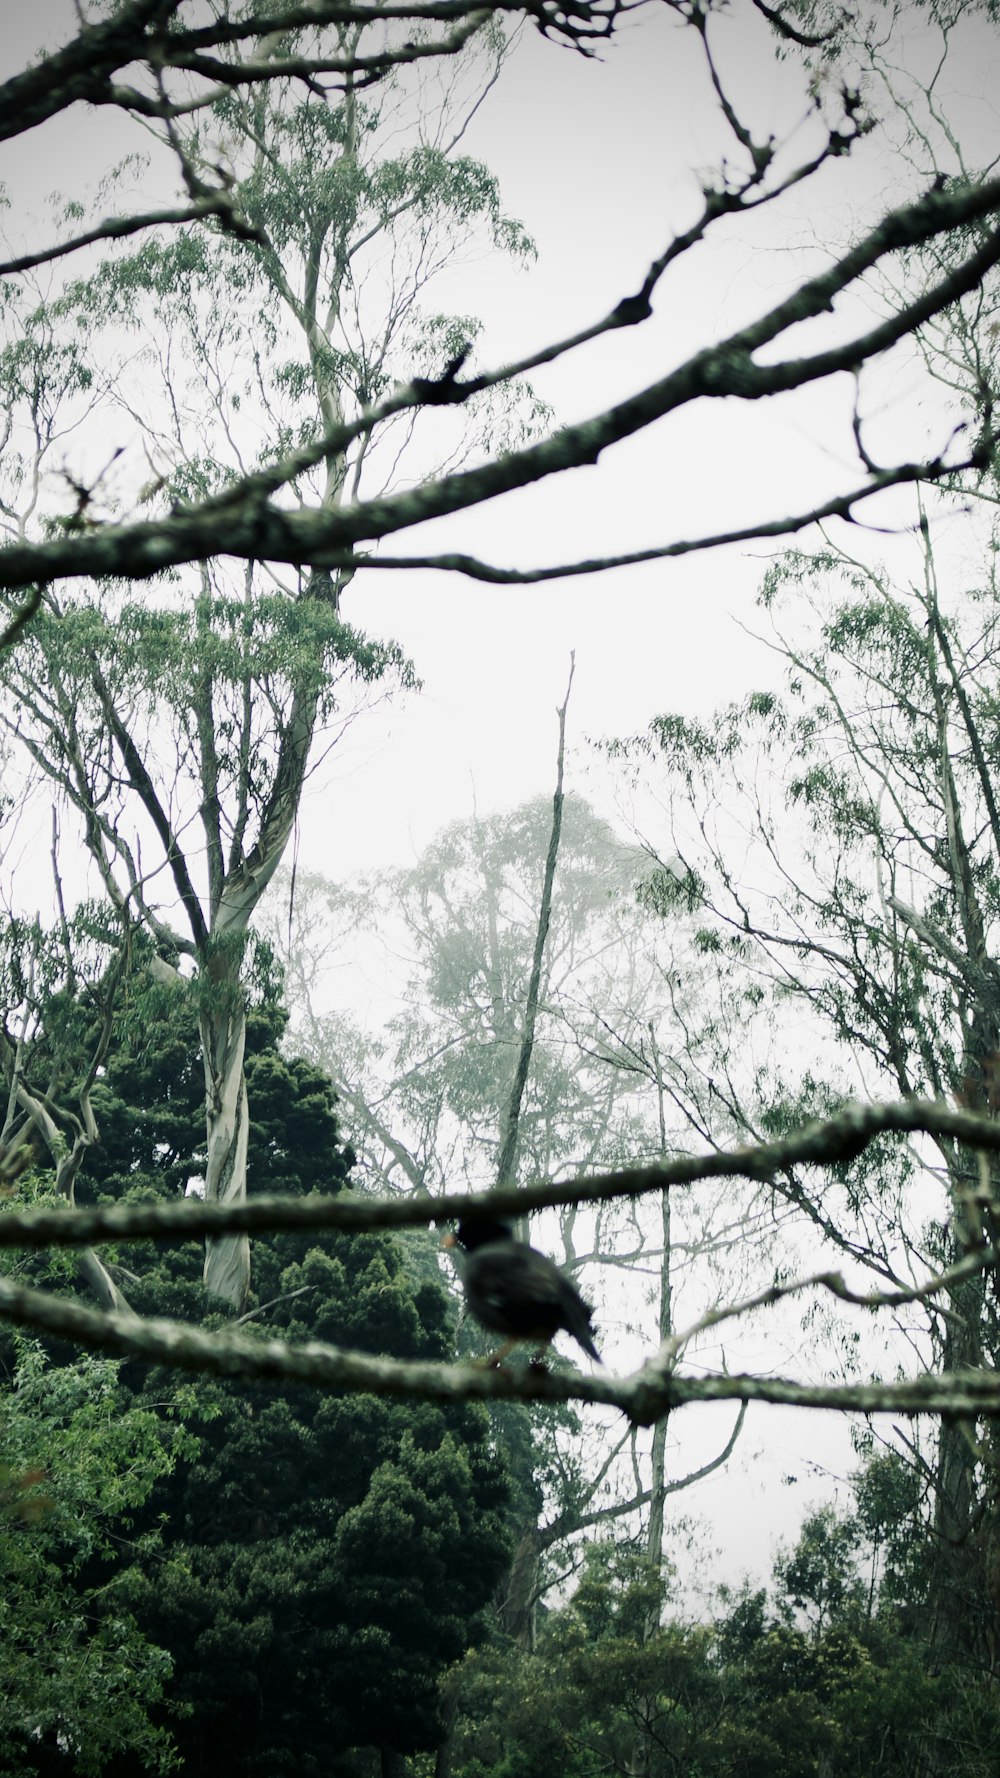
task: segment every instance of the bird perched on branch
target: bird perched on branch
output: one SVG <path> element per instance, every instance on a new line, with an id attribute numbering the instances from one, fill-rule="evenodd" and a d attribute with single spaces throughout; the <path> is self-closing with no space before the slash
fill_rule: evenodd
<path id="1" fill-rule="evenodd" d="M 444 1242 L 445 1247 L 462 1249 L 462 1258 L 456 1255 L 468 1310 L 488 1331 L 504 1335 L 505 1342 L 486 1362 L 497 1367 L 518 1341 L 531 1341 L 537 1348 L 534 1364 L 559 1330 L 568 1331 L 595 1362 L 601 1362 L 591 1331 L 592 1311 L 554 1262 L 536 1249 L 514 1238 L 511 1225 L 501 1220 L 465 1218 Z"/>

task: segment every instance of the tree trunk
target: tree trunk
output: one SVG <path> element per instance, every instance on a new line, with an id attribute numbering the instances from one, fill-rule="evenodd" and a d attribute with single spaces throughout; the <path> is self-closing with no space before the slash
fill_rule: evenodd
<path id="1" fill-rule="evenodd" d="M 976 1559 L 973 1534 L 977 1503 L 976 1425 L 943 1416 L 938 1436 L 934 1507 L 935 1551 L 930 1641 L 938 1659 L 981 1657 L 988 1661 L 981 1632 L 984 1600 Z M 942 1362 L 943 1373 L 982 1366 L 981 1318 L 983 1311 L 982 1280 L 971 1280 L 949 1293 L 950 1318 L 947 1324 Z"/>
<path id="2" fill-rule="evenodd" d="M 119 1313 L 132 1313 L 131 1305 L 96 1252 L 91 1249 L 84 1249 L 78 1256 L 76 1264 L 79 1276 L 94 1295 L 102 1309 Z"/>
<path id="3" fill-rule="evenodd" d="M 543 878 L 533 958 L 514 1079 L 501 1124 L 501 1138 L 496 1181 L 499 1186 L 516 1180 L 520 1117 L 533 1049 L 545 951 L 551 917 L 554 884 L 560 844 L 562 822 L 566 716 L 575 668 L 575 655 L 571 653 L 571 666 L 564 702 L 557 712 L 559 731 L 556 789 L 554 793 L 552 822 Z"/>
<path id="4" fill-rule="evenodd" d="M 237 984 L 227 984 L 226 1005 L 203 1009 L 200 1024 L 206 1083 L 206 1122 L 207 1142 L 206 1201 L 226 1203 L 245 1202 L 249 1124 L 244 1067 L 246 1016 Z M 245 1304 L 250 1280 L 249 1238 L 244 1234 L 208 1238 L 206 1244 L 203 1278 L 206 1290 L 239 1312 Z"/>
<path id="5" fill-rule="evenodd" d="M 655 1425 L 652 1447 L 650 1515 L 647 1542 L 647 1554 L 659 1578 L 662 1570 L 665 1503 L 665 1459 L 668 1418 L 665 1414 Z M 658 1333 L 661 1346 L 673 1333 L 672 1300 L 672 1249 L 671 1194 L 665 1189 L 661 1194 L 661 1247 L 659 1320 Z M 650 1021 L 648 1028 L 656 1081 L 660 1158 L 667 1159 L 667 1149 L 664 1083 L 654 1021 Z M 651 1636 L 659 1626 L 658 1614 L 656 1621 L 647 1625 L 646 1636 Z"/>
<path id="6" fill-rule="evenodd" d="M 546 944 L 549 930 L 562 823 L 566 716 L 576 660 L 573 653 L 565 698 L 557 713 L 559 733 L 556 782 L 551 829 L 543 877 L 533 957 L 514 1078 L 500 1124 L 501 1136 L 496 1183 L 503 1186 L 516 1180 L 521 1113 L 533 1049 Z M 503 1627 L 521 1649 L 530 1652 L 534 1649 L 538 1569 L 542 1545 L 537 1513 L 521 1530 L 500 1615 Z M 518 1232 L 527 1237 L 525 1217 Z"/>
<path id="7" fill-rule="evenodd" d="M 506 1592 L 500 1606 L 500 1621 L 505 1632 L 524 1653 L 533 1653 L 535 1643 L 538 1568 L 542 1547 L 542 1540 L 539 1525 L 535 1522 L 525 1528 L 520 1535 L 507 1581 Z"/>
<path id="8" fill-rule="evenodd" d="M 656 1586 L 643 1627 L 643 1642 L 651 1640 L 659 1630 L 662 1606 L 662 1577 L 666 1484 L 666 1445 L 669 1416 L 665 1415 L 655 1423 L 651 1454 L 650 1510 L 647 1537 L 647 1557 Z M 672 1258 L 671 1199 L 669 1190 L 661 1192 L 661 1241 L 659 1323 L 658 1331 L 660 1344 L 667 1340 L 673 1331 L 671 1262 Z M 649 1778 L 652 1768 L 652 1744 L 648 1730 L 658 1700 L 645 1696 L 638 1701 L 641 1718 L 634 1737 L 629 1778 Z M 651 1020 L 648 1027 L 657 1091 L 660 1157 L 665 1160 L 667 1151 L 664 1084 L 654 1024 Z"/>
<path id="9" fill-rule="evenodd" d="M 451 1778 L 453 1763 L 454 1731 L 457 1714 L 457 1700 L 454 1689 L 449 1689 L 445 1694 L 442 1713 L 443 1721 L 441 1738 L 435 1751 L 434 1778 Z"/>

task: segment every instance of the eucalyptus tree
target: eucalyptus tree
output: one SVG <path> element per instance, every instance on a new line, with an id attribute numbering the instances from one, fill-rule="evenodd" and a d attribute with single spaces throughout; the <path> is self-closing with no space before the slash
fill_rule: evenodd
<path id="1" fill-rule="evenodd" d="M 796 1121 L 809 1098 L 817 1108 L 851 1092 L 932 1097 L 992 1113 L 996 1109 L 1000 1019 L 996 949 L 1000 847 L 995 662 L 1000 636 L 993 551 L 972 584 L 939 585 L 930 531 L 924 526 L 919 576 L 894 585 L 885 571 L 833 550 L 784 558 L 769 571 L 761 598 L 788 669 L 786 695 L 758 693 L 701 724 L 666 715 L 656 720 L 642 747 L 669 788 L 673 845 L 684 864 L 652 882 L 664 905 L 681 892 L 698 906 L 704 943 L 739 994 L 755 983 L 760 1019 L 812 1033 L 800 1064 L 779 1049 L 780 1076 L 751 1083 L 723 1052 L 718 1069 L 734 1107 L 772 1104 L 771 1121 Z M 942 1135 L 898 1159 L 871 1153 L 832 1182 L 791 1175 L 775 1188 L 808 1216 L 818 1236 L 883 1279 L 905 1280 L 924 1265 L 946 1265 L 995 1243 L 995 1165 Z M 983 1630 L 969 1604 L 992 1532 L 991 1488 L 963 1428 L 943 1427 L 934 1478 L 936 1521 L 950 1606 L 942 1634 Z M 949 1371 L 995 1364 L 998 1350 L 995 1290 L 984 1273 L 957 1282 L 910 1325 L 910 1338 L 924 1363 Z M 734 847 L 745 848 L 749 822 L 753 847 L 738 877 L 731 866 Z"/>
<path id="2" fill-rule="evenodd" d="M 394 380 L 458 354 L 475 334 L 475 321 L 424 310 L 424 289 L 463 241 L 474 237 L 521 256 L 531 243 L 503 211 L 486 169 L 456 152 L 468 111 L 495 75 L 503 44 L 494 40 L 491 57 L 430 108 L 399 78 L 380 93 L 381 112 L 350 87 L 336 104 L 283 78 L 216 100 L 212 125 L 189 128 L 183 151 L 192 164 L 225 151 L 243 210 L 268 231 L 252 239 L 182 230 L 114 255 L 51 302 L 23 301 L 21 341 L 6 354 L 7 401 L 23 447 L 9 465 L 8 510 L 24 528 L 37 521 L 34 501 L 76 397 L 91 423 L 135 427 L 153 478 L 139 499 L 220 499 L 219 540 L 225 545 L 227 492 L 275 449 L 291 449 L 348 424 Z M 3 662 L 8 698 L 0 718 L 29 760 L 76 810 L 105 895 L 154 939 L 158 974 L 197 996 L 207 1115 L 205 1175 L 207 1199 L 238 1203 L 245 1193 L 248 1116 L 244 1075 L 245 1014 L 241 978 L 248 923 L 287 846 L 317 744 L 329 745 L 371 697 L 414 682 L 410 668 L 393 644 L 370 642 L 340 614 L 351 571 L 245 563 L 239 573 L 219 555 L 165 579 L 140 603 L 120 580 L 45 590 L 32 626 Z M 330 511 L 405 472 L 408 445 L 417 475 L 429 464 L 405 416 L 397 416 L 304 471 L 295 491 Z M 248 1288 L 249 1243 L 236 1236 L 208 1244 L 205 1282 L 212 1293 L 238 1308 Z M 463 449 L 463 434 L 480 423 L 510 442 L 531 416 L 487 394 L 439 449 Z M 54 347 L 60 329 L 78 337 Z"/>
<path id="3" fill-rule="evenodd" d="M 677 1090 L 678 1054 L 707 1064 L 702 983 L 679 921 L 672 930 L 636 902 L 633 882 L 649 861 L 572 792 L 562 807 L 557 862 L 550 878 L 554 812 L 545 798 L 506 812 L 450 824 L 412 867 L 375 881 L 340 885 L 284 874 L 264 925 L 284 964 L 295 1042 L 331 1072 L 365 1173 L 390 1193 L 440 1194 L 462 1183 L 496 1180 L 509 1142 L 512 1097 L 517 1094 L 513 1179 L 519 1186 L 633 1159 L 653 1160 L 687 1152 L 696 1136 Z M 713 1457 L 693 1475 L 667 1463 L 667 1421 L 647 1440 L 636 1430 L 581 1444 L 575 1419 L 553 1426 L 534 1418 L 530 1445 L 506 1432 L 524 1475 L 518 1546 L 504 1596 L 504 1627 L 522 1644 L 531 1645 L 539 1600 L 577 1561 L 580 1534 L 645 1519 L 650 1564 L 659 1575 L 665 1548 L 666 1502 L 728 1459 L 743 1420 L 739 1414 Z M 563 1263 L 600 1291 L 608 1362 L 624 1342 L 665 1340 L 674 1330 L 673 1295 L 679 1281 L 687 1311 L 723 1297 L 754 1271 L 769 1216 L 752 1216 L 742 1194 L 731 1185 L 673 1205 L 664 1191 L 656 1219 L 634 1204 L 563 1209 L 539 1237 L 561 1242 Z M 394 957 L 402 1005 L 362 1022 L 343 1013 L 348 943 L 355 955 L 362 929 L 366 979 L 381 951 Z M 530 1061 L 518 1090 L 535 965 L 539 965 Z"/>
<path id="4" fill-rule="evenodd" d="M 696 909 L 702 949 L 717 965 L 735 1013 L 752 1029 L 785 1032 L 756 1081 L 728 1038 L 716 1044 L 715 1101 L 750 1137 L 785 1128 L 853 1093 L 929 1097 L 995 1115 L 1000 1047 L 997 936 L 1000 829 L 995 728 L 998 588 L 996 574 L 998 458 L 992 440 L 1000 285 L 991 270 L 975 290 L 921 324 L 914 337 L 932 382 L 960 405 L 983 448 L 977 472 L 913 503 L 911 542 L 868 547 L 861 537 L 779 557 L 765 577 L 760 600 L 769 639 L 786 671 L 786 694 L 752 693 L 705 723 L 665 714 L 636 745 L 632 757 L 656 758 L 669 785 L 670 837 L 652 842 L 681 856 L 651 876 L 645 890 L 653 905 Z M 941 1134 L 905 1153 L 870 1151 L 822 1187 L 803 1173 L 785 1175 L 777 1190 L 844 1257 L 903 1285 L 928 1266 L 960 1265 L 996 1244 L 996 1165 Z M 910 1445 L 917 1472 L 932 1491 L 936 1556 L 931 1623 L 939 1643 L 973 1646 L 994 1660 L 990 1616 L 997 1536 L 991 1484 L 992 1434 L 977 1445 L 969 1424 L 943 1423 L 933 1457 Z M 941 184 L 975 181 L 992 146 L 965 108 L 949 107 L 945 86 L 960 15 L 933 8 L 937 53 L 923 79 L 906 76 L 877 30 L 854 28 L 854 49 L 907 165 Z M 995 1291 L 987 1265 L 905 1320 L 903 1334 L 920 1363 L 945 1372 L 993 1367 L 998 1349 Z M 931 278 L 956 265 L 957 243 L 941 239 L 916 253 Z M 877 301 L 892 306 L 902 289 L 884 265 L 871 285 Z"/>
<path id="5" fill-rule="evenodd" d="M 70 924 L 63 906 L 60 928 L 46 933 L 38 919 L 9 918 L 0 934 L 0 1073 L 6 1092 L 5 1113 L 0 1128 L 0 1148 L 8 1190 L 42 1150 L 53 1170 L 54 1190 L 72 1208 L 78 1179 L 99 1133 L 92 1095 L 112 1044 L 119 989 L 131 955 L 130 937 L 103 908 L 81 907 Z M 94 1249 L 84 1249 L 77 1268 L 83 1282 L 107 1309 L 128 1309 L 128 1302 L 114 1273 Z"/>

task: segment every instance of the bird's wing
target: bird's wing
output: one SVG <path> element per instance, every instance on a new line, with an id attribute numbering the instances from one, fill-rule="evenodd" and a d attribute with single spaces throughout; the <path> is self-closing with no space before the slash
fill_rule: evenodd
<path id="1" fill-rule="evenodd" d="M 566 1329 L 593 1358 L 600 1359 L 591 1335 L 591 1311 L 553 1261 L 525 1243 L 505 1242 L 481 1247 L 468 1260 L 465 1282 L 470 1309 L 488 1326 L 507 1335 L 547 1339 L 560 1329 Z"/>
<path id="2" fill-rule="evenodd" d="M 472 1311 L 487 1312 L 496 1319 L 491 1323 L 506 1332 L 546 1337 L 563 1325 L 562 1306 L 562 1288 L 564 1281 L 553 1262 L 524 1243 L 506 1242 L 482 1247 L 471 1256 L 466 1269 L 466 1284 Z"/>

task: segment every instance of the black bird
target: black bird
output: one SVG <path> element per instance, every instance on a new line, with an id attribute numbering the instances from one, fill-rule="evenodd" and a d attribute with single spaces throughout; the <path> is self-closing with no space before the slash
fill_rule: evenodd
<path id="1" fill-rule="evenodd" d="M 486 1361 L 497 1366 L 518 1341 L 533 1341 L 539 1349 L 547 1347 L 558 1330 L 567 1330 L 595 1361 L 601 1362 L 591 1331 L 592 1311 L 552 1260 L 528 1244 L 515 1239 L 510 1225 L 502 1220 L 468 1217 L 458 1223 L 455 1233 L 446 1238 L 444 1246 L 464 1249 L 464 1258 L 458 1262 L 468 1310 L 489 1331 L 503 1335 L 506 1343 Z"/>

